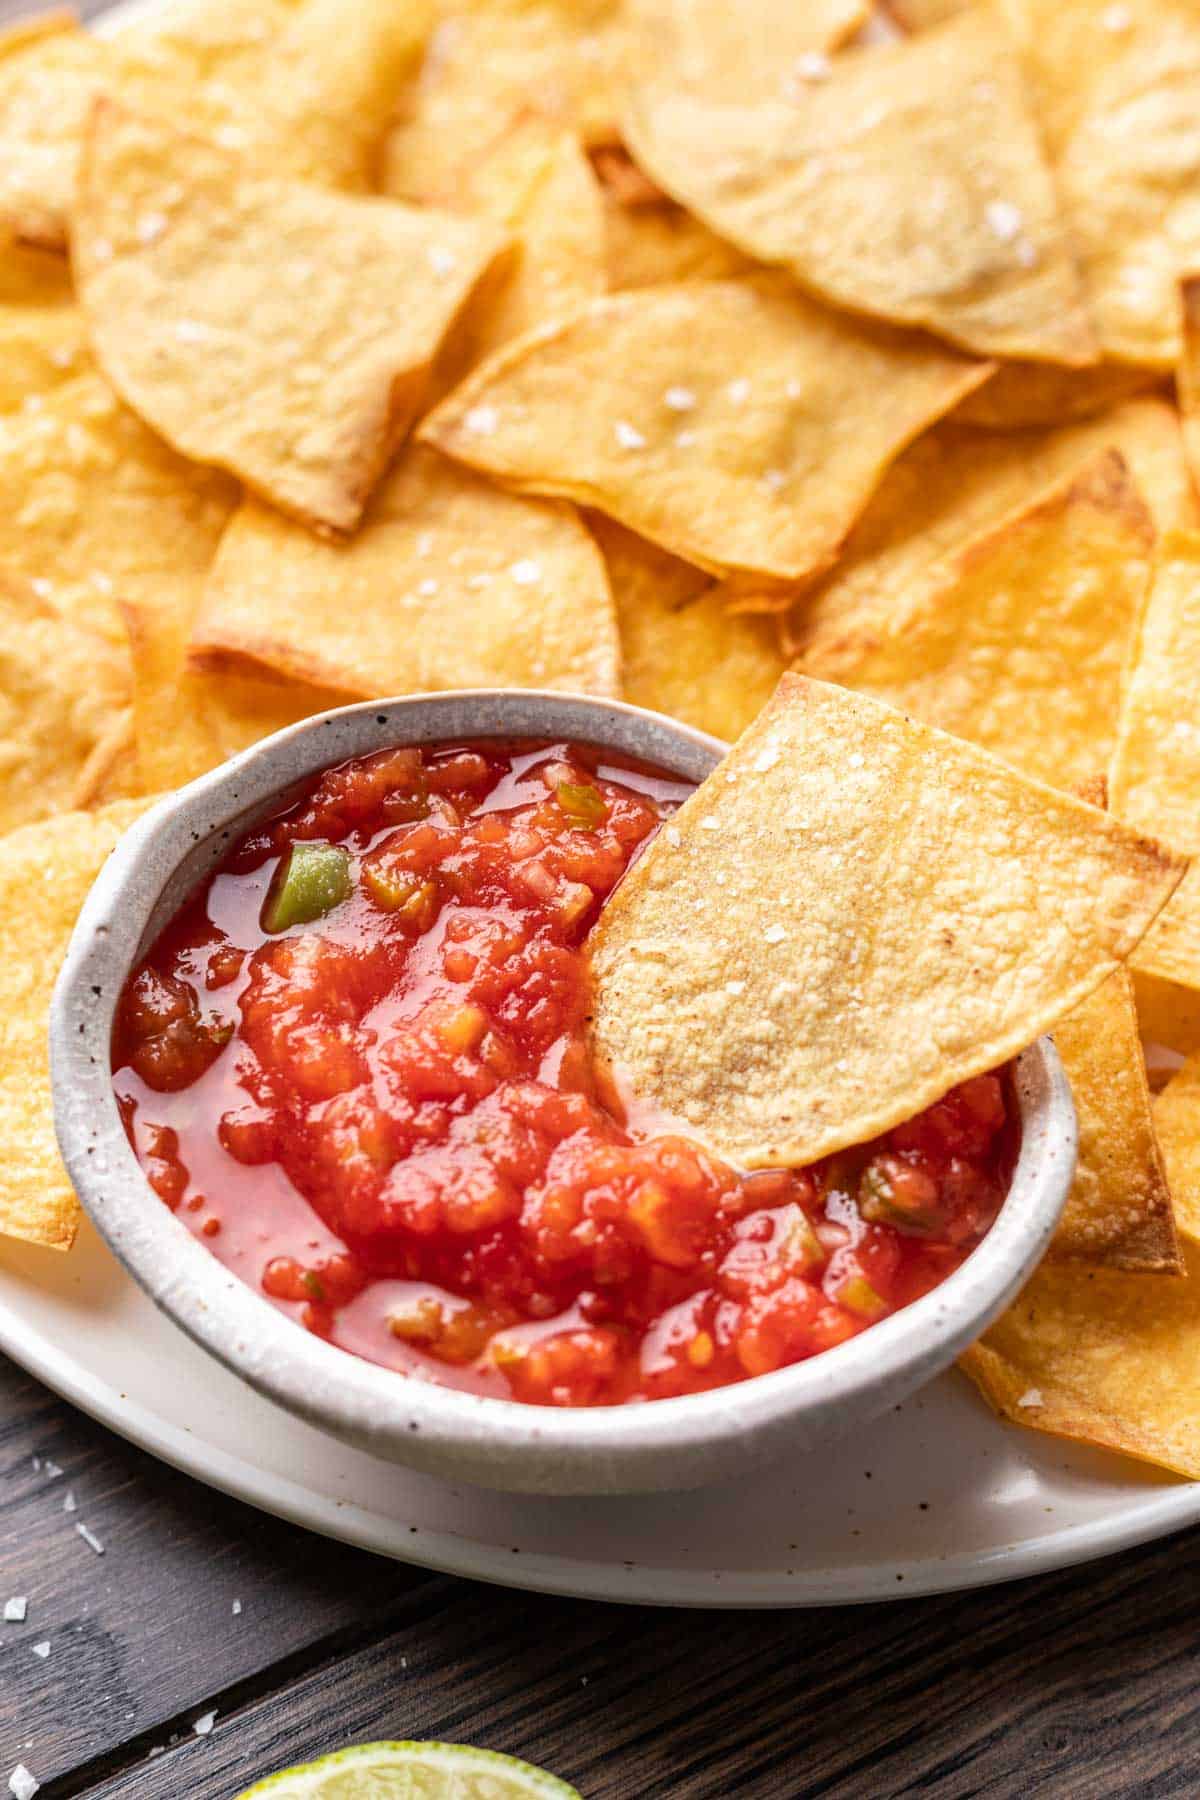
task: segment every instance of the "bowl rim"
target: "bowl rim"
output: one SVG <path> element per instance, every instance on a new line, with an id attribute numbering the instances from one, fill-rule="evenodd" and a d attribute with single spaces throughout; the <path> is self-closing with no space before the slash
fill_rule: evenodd
<path id="1" fill-rule="evenodd" d="M 310 1334 L 217 1260 L 153 1194 L 124 1133 L 112 1085 L 109 1047 L 115 1003 L 140 953 L 230 839 L 297 781 L 344 759 L 393 745 L 470 738 L 571 739 L 643 758 L 687 779 L 699 779 L 717 764 L 729 746 L 690 725 L 624 702 L 525 689 L 472 689 L 352 703 L 292 724 L 154 804 L 120 839 L 85 900 L 55 987 L 49 1020 L 54 1121 L 63 1158 L 82 1204 L 113 1252 L 157 1305 L 207 1351 L 273 1401 L 329 1432 L 406 1461 L 453 1454 L 510 1461 L 524 1450 L 566 1464 L 593 1457 L 630 1466 L 741 1442 L 788 1419 L 863 1403 L 881 1383 L 915 1385 L 947 1365 L 1002 1310 L 1040 1259 L 1062 1211 L 1074 1172 L 1077 1130 L 1070 1090 L 1052 1041 L 1044 1036 L 1020 1055 L 1014 1068 L 1023 1139 L 1007 1197 L 989 1233 L 961 1266 L 930 1293 L 850 1340 L 802 1363 L 703 1393 L 609 1408 L 544 1408 L 405 1378 Z"/>

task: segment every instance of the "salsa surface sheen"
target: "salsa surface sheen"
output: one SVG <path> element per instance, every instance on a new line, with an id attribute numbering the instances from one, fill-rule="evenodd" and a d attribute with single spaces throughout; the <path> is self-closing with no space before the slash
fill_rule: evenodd
<path id="1" fill-rule="evenodd" d="M 165 931 L 122 995 L 114 1038 L 114 1081 L 129 1137 L 155 1191 L 224 1264 L 308 1329 L 371 1361 L 455 1387 L 536 1404 L 605 1405 L 697 1392 L 792 1364 L 845 1340 L 933 1288 L 961 1263 L 996 1218 L 1011 1172 L 1016 1132 L 1005 1075 L 978 1077 L 888 1136 L 804 1170 L 738 1174 L 686 1136 L 653 1135 L 622 1114 L 587 1053 L 587 932 L 627 866 L 690 791 L 684 784 L 580 746 L 486 742 L 384 752 L 328 770 L 244 838 Z"/>

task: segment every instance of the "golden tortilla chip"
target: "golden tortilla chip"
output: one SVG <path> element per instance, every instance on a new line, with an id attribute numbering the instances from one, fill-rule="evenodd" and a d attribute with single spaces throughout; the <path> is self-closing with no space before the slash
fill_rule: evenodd
<path id="1" fill-rule="evenodd" d="M 806 673 L 868 693 L 931 725 L 977 743 L 1035 779 L 1070 787 L 1107 768 L 1112 753 L 1128 652 L 1150 576 L 1156 528 L 1118 452 L 1109 450 L 1030 504 L 974 538 L 946 559 L 938 586 L 919 588 L 909 605 L 889 600 L 871 620 L 859 618 L 849 633 L 835 626 L 813 635 L 800 664 Z"/>
<path id="2" fill-rule="evenodd" d="M 700 567 L 793 582 L 828 564 L 888 463 L 912 438 L 982 380 L 988 368 L 932 346 L 858 325 L 776 285 L 712 282 L 640 290 L 597 301 L 572 319 L 504 348 L 443 402 L 421 426 L 421 438 L 520 491 L 549 494 L 594 507 Z"/>
<path id="3" fill-rule="evenodd" d="M 1162 401 L 1133 400 L 1096 419 L 1050 432 L 1032 431 L 995 434 L 961 427 L 955 417 L 922 437 L 892 465 L 848 541 L 834 571 L 799 602 L 792 624 L 794 647 L 801 652 L 818 636 L 853 631 L 861 619 L 869 622 L 887 606 L 902 607 L 946 580 L 950 556 L 971 538 L 1034 501 L 1044 490 L 1109 446 L 1121 452 L 1160 531 L 1193 520 L 1196 503 L 1186 469 L 1177 414 Z M 778 596 L 766 595 L 760 604 L 778 607 Z"/>
<path id="4" fill-rule="evenodd" d="M 705 574 L 597 514 L 591 524 L 606 559 L 621 638 L 622 695 L 632 703 L 674 716 L 721 739 L 734 740 L 750 723 L 770 697 L 786 664 L 774 622 L 730 612 Z"/>
<path id="5" fill-rule="evenodd" d="M 1136 0 L 1135 4 L 1112 5 L 1109 0 L 1009 0 L 1009 10 L 1021 21 L 1038 112 L 1067 225 L 1077 251 L 1096 337 L 1105 355 L 1162 369 L 1170 369 L 1180 357 L 1179 274 L 1200 262 L 1200 13 L 1190 0 Z"/>
<path id="6" fill-rule="evenodd" d="M 309 0 L 301 7 L 268 0 L 181 0 L 105 39 L 77 29 L 70 15 L 56 15 L 57 30 L 0 38 L 0 214 L 25 241 L 61 250 L 67 243 L 83 140 L 94 104 L 101 95 L 115 96 L 138 110 L 185 122 L 190 130 L 246 154 L 271 173 L 359 188 L 367 187 L 379 141 L 399 90 L 420 49 L 431 17 L 428 0 Z"/>
<path id="7" fill-rule="evenodd" d="M 1001 365 L 990 379 L 956 409 L 956 421 L 992 430 L 1020 430 L 1030 427 L 1051 427 L 1091 418 L 1150 388 L 1157 381 L 1153 371 L 1114 363 L 1100 363 L 1089 369 L 1071 369 L 1029 362 L 1014 362 Z"/>
<path id="8" fill-rule="evenodd" d="M 524 114 L 535 113 L 593 143 L 615 139 L 616 91 L 627 50 L 622 0 L 475 0 L 458 8 L 445 7 L 419 76 L 385 148 L 383 191 L 411 201 L 455 205 L 463 177 L 499 130 Z"/>
<path id="9" fill-rule="evenodd" d="M 0 305 L 0 413 L 13 412 L 32 395 L 41 395 L 86 370 L 92 364 L 82 317 L 77 309 L 66 307 L 25 307 Z"/>
<path id="10" fill-rule="evenodd" d="M 632 39 L 628 63 L 635 77 L 648 66 L 667 69 L 677 88 L 703 100 L 748 105 L 771 100 L 794 101 L 803 95 L 807 84 L 828 78 L 827 54 L 858 33 L 872 12 L 870 0 L 806 0 L 799 5 L 773 0 L 680 0 L 630 0 Z"/>
<path id="11" fill-rule="evenodd" d="M 1200 592 L 1200 534 L 1180 532 L 1162 545 L 1157 571 L 1136 644 L 1109 777 L 1110 804 L 1114 814 L 1137 829 L 1151 831 L 1188 856 L 1200 853 Z M 1200 869 L 1191 869 L 1172 901 L 1137 950 L 1135 966 L 1141 971 L 1200 989 Z"/>
<path id="12" fill-rule="evenodd" d="M 471 305 L 451 347 L 454 379 L 461 379 L 472 365 L 509 340 L 574 311 L 607 290 L 607 245 L 604 203 L 590 165 L 577 139 L 532 115 L 518 122 L 486 153 L 464 189 L 463 202 L 517 241 L 518 253 L 494 292 Z M 444 357 L 438 375 L 448 375 Z"/>
<path id="13" fill-rule="evenodd" d="M 50 1097 L 47 1018 L 50 997 L 81 904 L 113 845 L 149 803 L 128 801 L 96 813 L 72 812 L 26 826 L 0 839 L 0 1013 L 5 1025 L 0 1037 L 0 1130 L 6 1150 L 0 1165 L 0 1234 L 61 1250 L 69 1250 L 77 1230 L 80 1210 L 57 1151 Z"/>
<path id="14" fill-rule="evenodd" d="M 1143 1272 L 1181 1272 L 1182 1266 L 1166 1173 L 1155 1130 L 1129 971 L 1120 969 L 1054 1026 L 1054 1038 L 1070 1083 L 1079 1125 L 1079 1154 L 1073 1185 L 1049 1253 L 1054 1261 Z"/>
<path id="15" fill-rule="evenodd" d="M 939 24 L 977 4 L 979 0 L 886 0 L 887 10 L 904 29 L 911 32 L 926 29 Z"/>
<path id="16" fill-rule="evenodd" d="M 1140 1032 L 1146 1044 L 1187 1058 L 1200 1050 L 1200 991 L 1134 969 L 1132 973 Z M 1164 1065 L 1157 1063 L 1151 1069 L 1152 1085 L 1156 1070 Z"/>
<path id="17" fill-rule="evenodd" d="M 1154 1101 L 1153 1116 L 1176 1207 L 1179 1230 L 1194 1244 L 1200 1245 L 1200 1058 L 1193 1057 L 1184 1064 Z"/>
<path id="18" fill-rule="evenodd" d="M 728 757 L 636 863 L 602 914 L 590 944 L 596 986 L 594 1044 L 622 1084 L 701 1135 L 719 1155 L 739 1166 L 802 1165 L 910 1119 L 958 1082 L 1003 1063 L 1081 1002 L 1125 959 L 1181 877 L 1182 861 L 1072 797 L 1030 782 L 984 752 L 845 690 L 785 674 L 773 699 Z"/>
<path id="19" fill-rule="evenodd" d="M 1179 403 L 1183 416 L 1183 435 L 1188 462 L 1195 480 L 1200 481 L 1200 276 L 1186 278 L 1181 284 L 1181 297 L 1183 324 L 1183 343 L 1181 360 L 1176 372 L 1176 384 Z"/>
<path id="20" fill-rule="evenodd" d="M 692 280 L 725 280 L 752 271 L 755 265 L 731 245 L 716 236 L 696 218 L 673 202 L 634 206 L 625 205 L 609 188 L 604 195 L 607 250 L 608 286 L 614 291 Z"/>
<path id="21" fill-rule="evenodd" d="M 236 496 L 228 478 L 184 461 L 119 402 L 100 376 L 75 379 L 45 396 L 41 404 L 0 418 L 0 569 L 28 582 L 37 594 L 74 622 L 93 625 L 124 645 L 126 632 L 117 612 L 118 597 L 140 604 L 163 596 L 192 611 Z"/>
<path id="22" fill-rule="evenodd" d="M 108 104 L 100 105 L 85 154 L 73 258 L 96 354 L 111 381 L 144 419 L 187 456 L 226 468 L 281 509 L 318 528 L 353 530 L 393 448 L 412 423 L 440 343 L 466 299 L 506 246 L 490 224 L 255 176 L 225 152 Z"/>
<path id="23" fill-rule="evenodd" d="M 142 797 L 147 793 L 137 760 L 133 709 L 131 704 L 114 716 L 109 726 L 97 742 L 77 781 L 73 801 L 74 807 L 92 809 L 117 801 Z"/>
<path id="24" fill-rule="evenodd" d="M 0 306 L 7 308 L 49 309 L 75 307 L 75 297 L 68 264 L 60 254 L 27 246 L 12 239 L 0 242 Z"/>
<path id="25" fill-rule="evenodd" d="M 0 577 L 0 832 L 82 803 L 98 772 L 93 760 L 127 707 L 129 695 L 128 652 L 86 625 L 64 617 L 23 583 Z"/>
<path id="26" fill-rule="evenodd" d="M 346 702 L 351 696 L 302 684 L 226 673 L 212 674 L 187 667 L 186 656 L 192 611 L 163 597 L 156 603 L 141 602 L 124 607 L 133 660 L 133 729 L 138 778 L 152 792 L 181 786 L 282 727 Z"/>
<path id="27" fill-rule="evenodd" d="M 193 658 L 205 663 L 246 665 L 368 696 L 468 687 L 519 686 L 615 695 L 619 692 L 617 631 L 603 560 L 572 507 L 509 495 L 425 449 L 405 451 L 378 493 L 361 531 L 346 545 L 321 543 L 260 504 L 246 502 L 225 534 L 192 635 Z"/>
<path id="28" fill-rule="evenodd" d="M 689 89 L 677 55 L 665 57 L 633 92 L 624 120 L 625 141 L 655 181 L 720 234 L 763 262 L 782 265 L 809 291 L 828 302 L 897 323 L 926 328 L 978 353 L 1079 365 L 1093 360 L 1094 348 L 1076 271 L 1015 50 L 996 15 L 982 10 L 907 41 L 844 54 L 789 96 L 721 102 Z"/>
<path id="29" fill-rule="evenodd" d="M 1200 1477 L 1200 1290 L 1200 1248 L 1185 1242 L 1186 1281 L 1043 1264 L 1002 1318 L 960 1360 L 960 1365 L 1001 1417 L 1053 1435 L 1112 1450 L 1193 1478 Z"/>

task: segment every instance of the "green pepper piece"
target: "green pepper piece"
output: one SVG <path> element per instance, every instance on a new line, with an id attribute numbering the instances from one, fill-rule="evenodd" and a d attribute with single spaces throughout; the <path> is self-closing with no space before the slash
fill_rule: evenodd
<path id="1" fill-rule="evenodd" d="M 884 1160 L 872 1160 L 863 1171 L 859 1184 L 858 1205 L 862 1216 L 871 1223 L 889 1225 L 904 1233 L 917 1236 L 930 1236 L 945 1228 L 944 1210 L 936 1204 L 936 1189 L 928 1178 L 914 1171 L 890 1170 Z"/>
<path id="2" fill-rule="evenodd" d="M 572 824 L 584 830 L 595 831 L 607 818 L 608 808 L 600 792 L 594 786 L 559 781 L 556 788 L 556 797 L 559 805 Z"/>
<path id="3" fill-rule="evenodd" d="M 323 917 L 348 897 L 352 887 L 349 853 L 345 849 L 324 842 L 298 841 L 292 844 L 276 870 L 262 911 L 261 920 L 264 931 L 274 934 Z"/>
<path id="4" fill-rule="evenodd" d="M 888 1303 L 862 1274 L 855 1274 L 848 1277 L 841 1285 L 837 1292 L 836 1298 L 843 1307 L 859 1317 L 869 1321 L 876 1321 L 888 1311 Z"/>

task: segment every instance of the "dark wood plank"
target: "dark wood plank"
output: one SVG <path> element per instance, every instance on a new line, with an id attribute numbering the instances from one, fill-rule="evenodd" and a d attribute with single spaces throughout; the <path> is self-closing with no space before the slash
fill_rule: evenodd
<path id="1" fill-rule="evenodd" d="M 0 1624 L 0 1789 L 22 1758 L 43 1780 L 101 1758 L 192 1710 L 199 1713 L 211 1692 L 252 1680 L 284 1660 L 329 1653 L 330 1646 L 398 1615 L 430 1577 L 314 1538 L 198 1486 L 96 1426 L 0 1358 L 0 1600 L 16 1593 L 29 1597 L 25 1624 Z M 82 1522 L 95 1534 L 105 1553 L 97 1556 L 75 1529 Z M 43 1661 L 31 1647 L 47 1640 L 52 1650 Z M 63 1511 L 68 1491 L 77 1510 Z"/>
<path id="2" fill-rule="evenodd" d="M 1091 1568 L 964 1596 L 861 1609 L 768 1615 L 661 1612 L 546 1600 L 453 1584 L 424 1595 L 419 1613 L 375 1641 L 311 1671 L 274 1694 L 220 1715 L 214 1731 L 86 1789 L 93 1800 L 222 1800 L 273 1769 L 353 1741 L 410 1736 L 472 1741 L 528 1757 L 576 1783 L 588 1800 L 878 1800 L 917 1794 L 933 1800 L 1190 1796 L 1200 1788 L 1200 1708 L 1194 1677 L 1195 1613 L 1200 1584 L 1200 1534 L 1191 1534 Z"/>

